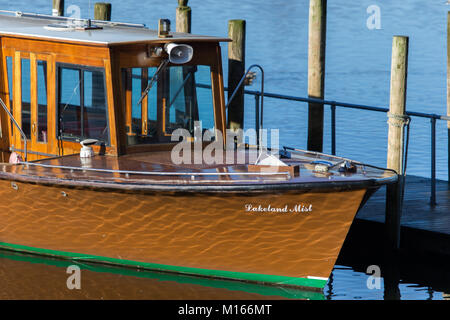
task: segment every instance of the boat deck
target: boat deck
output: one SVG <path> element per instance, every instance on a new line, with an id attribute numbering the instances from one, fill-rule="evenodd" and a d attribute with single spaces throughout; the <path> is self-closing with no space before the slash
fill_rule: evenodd
<path id="1" fill-rule="evenodd" d="M 244 154 L 234 153 L 234 159 L 228 162 L 224 153 L 222 164 L 184 164 L 176 165 L 171 161 L 171 151 L 165 151 L 133 154 L 117 157 L 98 155 L 88 159 L 80 159 L 79 155 L 74 155 L 36 161 L 24 164 L 14 165 L 5 164 L 0 167 L 0 179 L 6 179 L 39 183 L 66 184 L 82 186 L 96 186 L 133 189 L 171 186 L 192 188 L 204 186 L 210 189 L 215 187 L 226 188 L 244 187 L 247 191 L 250 185 L 253 189 L 272 187 L 301 189 L 310 188 L 364 188 L 382 185 L 396 180 L 396 175 L 391 171 L 356 164 L 358 170 L 354 173 L 342 173 L 338 171 L 337 167 L 326 173 L 314 171 L 313 161 L 321 160 L 334 164 L 342 162 L 341 158 L 306 152 L 299 152 L 290 159 L 281 159 L 287 164 L 291 166 L 299 165 L 299 174 L 294 174 L 284 167 L 273 167 L 249 168 L 250 159 L 257 159 L 257 150 L 247 150 Z M 192 154 L 191 159 L 196 159 L 196 155 Z"/>

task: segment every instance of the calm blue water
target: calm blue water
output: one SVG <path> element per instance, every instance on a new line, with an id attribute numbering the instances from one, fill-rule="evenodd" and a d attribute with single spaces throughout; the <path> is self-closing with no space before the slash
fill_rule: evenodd
<path id="1" fill-rule="evenodd" d="M 384 107 L 389 105 L 389 91 L 391 46 L 393 34 L 410 36 L 409 73 L 408 77 L 407 110 L 441 114 L 446 114 L 446 23 L 448 7 L 445 0 L 432 0 L 424 2 L 419 0 L 401 1 L 362 0 L 351 4 L 343 0 L 328 1 L 328 10 L 326 64 L 326 99 Z M 307 64 L 308 0 L 297 1 L 279 0 L 274 1 L 232 0 L 222 2 L 210 0 L 191 0 L 189 4 L 193 11 L 192 33 L 226 36 L 228 19 L 245 19 L 247 23 L 247 65 L 255 63 L 262 65 L 266 73 L 266 91 L 291 95 L 307 96 Z M 386 114 L 344 109 L 338 109 L 337 154 L 381 166 L 385 165 L 387 138 Z M 265 99 L 265 127 L 280 129 L 280 140 L 281 144 L 306 148 L 307 104 Z M 143 0 L 137 5 L 131 1 L 108 0 L 112 3 L 112 20 L 143 23 L 152 28 L 157 28 L 158 18 L 170 18 L 174 25 L 177 1 Z M 426 119 L 414 118 L 411 125 L 411 141 L 408 164 L 408 174 L 430 177 L 430 122 Z M 439 121 L 437 128 L 437 178 L 447 179 L 447 133 L 445 121 Z M 13 2 L 1 0 L 0 7 L 4 9 L 51 13 L 51 0 L 38 0 L 34 1 L 18 0 Z M 82 18 L 93 17 L 94 0 L 66 0 L 66 15 L 72 15 L 71 5 L 77 5 Z M 379 5 L 381 16 L 381 29 L 369 30 L 366 24 L 369 15 L 366 11 L 370 5 Z M 254 127 L 254 97 L 248 97 L 246 101 L 246 128 Z M 329 113 L 327 109 L 324 152 L 330 152 Z M 225 79 L 227 71 L 226 55 L 227 44 L 223 48 Z M 250 89 L 260 89 L 257 81 Z"/>
<path id="2" fill-rule="evenodd" d="M 444 0 L 429 0 L 389 1 L 363 0 L 356 2 L 334 0 L 328 2 L 326 85 L 326 99 L 388 108 L 389 96 L 391 45 L 393 35 L 406 35 L 410 37 L 410 47 L 407 104 L 407 110 L 441 114 L 446 114 L 446 23 L 448 7 Z M 273 1 L 239 0 L 220 1 L 206 0 L 191 0 L 189 4 L 193 11 L 193 33 L 226 36 L 228 19 L 245 19 L 247 23 L 247 65 L 257 63 L 264 67 L 266 74 L 266 92 L 300 96 L 307 96 L 307 63 L 308 1 L 278 0 Z M 338 109 L 337 154 L 376 165 L 385 166 L 387 138 L 386 116 L 382 113 Z M 265 127 L 280 129 L 281 144 L 306 148 L 307 104 L 265 99 Z M 134 1 L 118 0 L 109 0 L 112 4 L 112 20 L 129 22 L 144 23 L 151 28 L 157 28 L 157 19 L 168 18 L 175 22 L 176 0 L 167 1 L 145 0 L 136 5 Z M 379 290 L 368 290 L 366 284 L 367 274 L 343 266 L 336 266 L 333 272 L 333 281 L 323 293 L 330 299 L 384 299 L 383 287 Z M 411 142 L 409 151 L 408 174 L 430 177 L 430 122 L 425 119 L 414 118 L 411 125 Z M 437 128 L 437 178 L 447 179 L 447 131 L 445 122 L 439 121 Z M 399 288 L 402 299 L 442 299 L 442 292 L 415 283 L 401 282 Z M 0 9 L 45 13 L 51 13 L 51 0 L 36 0 L 31 3 L 26 0 L 7 1 L 0 0 Z M 365 24 L 369 14 L 365 11 L 369 5 L 378 5 L 381 10 L 381 30 L 369 30 Z M 84 0 L 66 0 L 66 8 L 77 5 L 83 18 L 92 18 L 94 1 Z M 254 127 L 254 98 L 249 96 L 246 100 L 246 128 Z M 326 108 L 325 144 L 324 151 L 330 152 L 329 112 Z M 222 49 L 226 84 L 227 65 L 225 44 Z M 260 90 L 257 80 L 250 89 Z"/>

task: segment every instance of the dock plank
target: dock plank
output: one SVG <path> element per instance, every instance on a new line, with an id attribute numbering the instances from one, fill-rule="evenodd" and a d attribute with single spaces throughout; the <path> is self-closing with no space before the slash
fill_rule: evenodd
<path id="1" fill-rule="evenodd" d="M 430 205 L 431 183 L 431 179 L 411 175 L 407 175 L 406 179 L 403 209 L 401 220 L 401 226 L 421 230 L 450 235 L 450 185 L 447 181 L 439 180 L 436 181 L 436 199 L 437 205 L 433 206 Z M 356 219 L 385 223 L 385 187 L 379 189 L 358 213 Z"/>

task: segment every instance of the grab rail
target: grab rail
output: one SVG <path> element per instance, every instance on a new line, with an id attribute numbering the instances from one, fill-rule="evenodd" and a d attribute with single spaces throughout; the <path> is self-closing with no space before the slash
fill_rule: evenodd
<path id="1" fill-rule="evenodd" d="M 14 117 L 8 109 L 3 100 L 0 97 L 0 103 L 3 108 L 7 113 L 20 133 L 23 139 L 24 143 L 24 159 L 26 163 L 27 161 L 27 139 L 25 134 L 17 122 Z"/>
<path id="2" fill-rule="evenodd" d="M 337 107 L 378 112 L 385 113 L 390 112 L 388 108 L 379 107 L 357 104 L 346 103 L 330 100 L 325 100 L 314 98 L 309 98 L 264 92 L 252 90 L 244 90 L 244 94 L 249 95 L 253 95 L 255 98 L 255 113 L 257 114 L 259 98 L 263 97 L 298 102 L 309 103 L 309 102 L 322 104 L 330 106 L 331 114 L 331 128 L 330 132 L 331 136 L 331 154 L 336 155 L 336 126 L 337 120 L 336 115 Z M 431 170 L 430 199 L 430 203 L 433 207 L 436 203 L 436 124 L 437 120 L 441 120 L 450 122 L 450 116 L 411 111 L 406 111 L 405 114 L 409 116 L 429 119 L 430 123 L 431 150 L 430 155 Z M 211 85 L 197 84 L 197 87 L 211 89 Z M 450 184 L 450 169 L 448 179 Z M 228 91 L 227 86 L 223 90 Z M 449 160 L 449 167 L 450 165 L 450 158 Z"/>
<path id="3" fill-rule="evenodd" d="M 253 68 L 259 68 L 261 73 L 261 102 L 259 105 L 259 98 L 256 102 L 256 111 L 255 109 L 256 124 L 257 144 L 258 150 L 261 145 L 260 129 L 263 129 L 263 124 L 264 90 L 264 70 L 261 66 L 257 64 L 252 64 L 247 70 L 236 87 L 228 101 L 224 109 L 228 109 L 228 107 L 233 100 L 239 90 L 244 82 L 245 79 L 249 73 Z"/>
<path id="4" fill-rule="evenodd" d="M 14 15 L 17 17 L 24 17 L 40 19 L 52 20 L 66 22 L 72 22 L 77 21 L 86 22 L 87 19 L 78 18 L 72 17 L 60 16 L 56 16 L 44 14 L 34 13 L 29 13 L 18 11 L 4 10 L 0 10 L 0 14 L 5 14 Z M 146 28 L 145 24 L 141 24 L 122 22 L 99 20 L 90 19 L 92 23 L 111 26 L 127 27 L 136 28 Z"/>
<path id="5" fill-rule="evenodd" d="M 237 176 L 241 175 L 254 176 L 264 176 L 285 175 L 287 179 L 291 179 L 291 175 L 289 171 L 283 172 L 172 172 L 150 171 L 133 171 L 112 169 L 90 168 L 78 167 L 55 165 L 45 164 L 33 162 L 20 162 L 20 164 L 27 166 L 37 166 L 47 168 L 51 168 L 68 170 L 87 171 L 109 173 L 116 173 L 128 175 L 133 174 L 138 175 L 161 176 L 191 176 L 192 181 L 195 176 Z"/>

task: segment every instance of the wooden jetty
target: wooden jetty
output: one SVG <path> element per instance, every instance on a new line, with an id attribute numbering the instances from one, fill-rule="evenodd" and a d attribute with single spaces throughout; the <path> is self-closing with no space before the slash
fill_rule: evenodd
<path id="1" fill-rule="evenodd" d="M 450 185 L 447 181 L 439 180 L 436 181 L 436 193 L 437 205 L 430 205 L 430 200 L 429 196 L 431 180 L 427 178 L 409 175 L 407 175 L 406 179 L 404 200 L 401 221 L 401 228 L 400 251 L 413 255 L 429 255 L 450 256 Z M 384 238 L 385 206 L 385 188 L 380 188 L 359 212 L 354 221 L 346 241 L 348 246 L 353 246 L 359 242 L 364 246 L 370 246 L 369 242 L 381 244 Z"/>
<path id="2" fill-rule="evenodd" d="M 436 195 L 437 205 L 430 205 L 430 191 L 431 179 L 410 175 L 406 175 L 405 192 L 400 230 L 400 244 L 398 249 L 394 252 L 387 250 L 385 245 L 387 241 L 384 209 L 385 211 L 385 196 L 386 188 L 382 188 L 374 194 L 354 220 L 340 253 L 336 264 L 350 267 L 357 272 L 366 273 L 369 265 L 379 265 L 384 284 L 384 299 L 401 299 L 400 283 L 412 283 L 423 286 L 436 291 L 446 292 L 450 286 L 450 226 L 450 184 L 446 181 L 436 180 Z M 332 294 L 333 278 L 328 284 L 328 294 Z"/>

